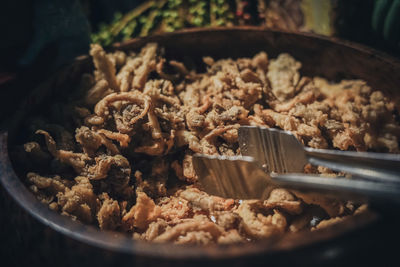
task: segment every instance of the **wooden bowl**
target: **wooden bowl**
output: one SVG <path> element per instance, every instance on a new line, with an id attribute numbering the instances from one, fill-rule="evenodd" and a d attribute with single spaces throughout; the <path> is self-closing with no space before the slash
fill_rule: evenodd
<path id="1" fill-rule="evenodd" d="M 61 234 L 84 243 L 91 249 L 100 249 L 131 256 L 183 262 L 190 260 L 219 262 L 223 260 L 234 261 L 242 259 L 247 260 L 255 255 L 257 259 L 273 259 L 283 262 L 291 260 L 295 263 L 299 258 L 305 263 L 314 252 L 323 250 L 330 251 L 332 246 L 346 248 L 346 236 L 352 236 L 359 231 L 364 231 L 379 221 L 376 215 L 369 213 L 354 216 L 333 227 L 311 232 L 304 232 L 284 235 L 283 237 L 245 244 L 224 246 L 180 246 L 172 244 L 156 244 L 133 240 L 129 236 L 119 233 L 102 231 L 92 226 L 81 224 L 50 210 L 44 205 L 39 203 L 17 176 L 9 157 L 8 148 L 23 141 L 19 138 L 23 120 L 30 114 L 47 111 L 45 103 L 68 95 L 68 88 L 73 88 L 84 71 L 90 71 L 93 67 L 88 56 L 83 56 L 76 59 L 72 65 L 66 67 L 38 86 L 26 100 L 20 110 L 16 112 L 15 118 L 7 133 L 0 134 L 0 163 L 1 183 L 15 201 L 35 218 Z M 356 44 L 312 35 L 260 29 L 255 27 L 236 27 L 232 28 L 196 29 L 158 35 L 132 40 L 114 45 L 113 49 L 136 50 L 149 42 L 156 42 L 165 48 L 167 57 L 179 59 L 187 57 L 200 61 L 202 56 L 210 56 L 217 58 L 251 56 L 260 51 L 266 51 L 271 58 L 282 52 L 289 53 L 302 63 L 301 74 L 309 76 L 320 76 L 333 80 L 348 78 L 359 78 L 365 80 L 374 88 L 386 91 L 390 96 L 398 98 L 399 94 L 396 90 L 400 82 L 400 61 L 376 51 Z M 324 258 L 320 254 L 318 259 Z"/>

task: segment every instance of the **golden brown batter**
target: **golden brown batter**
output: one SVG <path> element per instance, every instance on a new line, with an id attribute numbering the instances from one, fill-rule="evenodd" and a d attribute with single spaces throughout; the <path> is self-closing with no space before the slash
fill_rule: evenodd
<path id="1" fill-rule="evenodd" d="M 288 54 L 281 54 L 275 59 L 269 59 L 264 51 L 250 58 L 215 60 L 207 56 L 203 60 L 208 70 L 204 73 L 191 72 L 181 62 L 165 60 L 157 44 L 152 43 L 147 45 L 137 54 L 118 51 L 108 54 L 98 45 L 93 45 L 90 52 L 96 71 L 82 76 L 82 86 L 85 96 L 69 104 L 74 120 L 73 133 L 69 127 L 42 122 L 32 122 L 32 131 L 36 133 L 36 141 L 25 144 L 22 155 L 34 166 L 42 164 L 47 167 L 27 174 L 27 180 L 38 199 L 54 210 L 83 222 L 98 225 L 101 229 L 121 231 L 132 234 L 133 238 L 157 242 L 194 243 L 199 244 L 245 242 L 290 232 L 323 227 L 362 210 L 366 207 L 316 196 L 295 194 L 284 189 L 275 189 L 266 201 L 224 199 L 208 195 L 199 189 L 192 163 L 192 155 L 196 153 L 238 155 L 237 130 L 240 125 L 262 125 L 292 131 L 304 145 L 317 148 L 334 148 L 343 150 L 399 152 L 400 127 L 396 107 L 382 92 L 371 89 L 363 80 L 345 80 L 335 84 L 320 78 L 301 77 L 300 72 L 301 64 Z M 327 168 L 306 166 L 305 172 L 331 173 Z"/>

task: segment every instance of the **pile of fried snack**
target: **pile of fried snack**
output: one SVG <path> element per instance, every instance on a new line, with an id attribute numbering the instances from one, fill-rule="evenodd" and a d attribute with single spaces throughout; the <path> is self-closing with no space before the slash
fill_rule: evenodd
<path id="1" fill-rule="evenodd" d="M 74 119 L 73 127 L 42 120 L 31 121 L 32 140 L 21 147 L 20 157 L 35 167 L 26 172 L 26 182 L 37 198 L 55 211 L 84 223 L 96 225 L 101 229 L 125 232 L 134 238 L 147 241 L 204 244 L 216 243 L 223 244 L 251 241 L 303 230 L 315 230 L 343 220 L 348 217 L 366 210 L 366 205 L 293 192 L 281 188 L 273 190 L 267 200 L 246 200 L 226 199 L 206 194 L 198 184 L 192 163 L 192 155 L 196 153 L 228 155 L 239 155 L 237 130 L 240 125 L 261 125 L 291 131 L 305 146 L 346 150 L 389 152 L 399 153 L 400 124 L 396 105 L 380 91 L 374 90 L 361 80 L 344 80 L 338 83 L 331 83 L 322 78 L 302 77 L 299 72 L 302 64 L 287 53 L 272 59 L 263 51 L 250 58 L 215 60 L 209 57 L 202 58 L 207 71 L 198 72 L 177 61 L 164 59 L 161 48 L 150 42 L 138 53 L 117 51 L 107 54 L 100 45 L 92 45 L 90 52 L 95 66 L 94 72 L 83 74 L 80 90 L 84 92 L 79 99 L 68 103 Z M 336 174 L 325 168 L 306 165 L 304 172 L 319 173 L 332 180 Z"/>

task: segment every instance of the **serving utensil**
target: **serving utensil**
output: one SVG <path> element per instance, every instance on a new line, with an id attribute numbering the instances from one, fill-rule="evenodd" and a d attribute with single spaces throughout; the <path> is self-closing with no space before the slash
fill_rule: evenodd
<path id="1" fill-rule="evenodd" d="M 339 172 L 345 172 L 367 180 L 382 182 L 387 182 L 400 183 L 400 154 L 346 151 L 326 149 L 319 149 L 308 147 L 304 147 L 294 135 L 290 132 L 277 129 L 255 126 L 241 126 L 239 129 L 239 143 L 241 155 L 255 158 L 266 172 L 286 173 L 299 172 L 303 172 L 304 166 L 308 163 L 317 166 L 323 166 Z"/>
<path id="2" fill-rule="evenodd" d="M 250 199 L 266 199 L 273 188 L 282 187 L 332 196 L 355 201 L 365 201 L 369 199 L 378 200 L 389 200 L 400 203 L 400 181 L 399 175 L 400 159 L 399 155 L 375 153 L 366 153 L 304 148 L 291 133 L 278 130 L 253 126 L 242 126 L 239 130 L 239 143 L 243 156 L 228 157 L 224 156 L 212 156 L 195 153 L 193 162 L 194 168 L 205 191 L 211 194 L 227 198 Z M 308 162 L 317 165 L 322 165 L 340 171 L 348 172 L 357 175 L 351 179 L 344 177 L 329 178 L 319 175 L 296 173 L 303 170 Z"/>

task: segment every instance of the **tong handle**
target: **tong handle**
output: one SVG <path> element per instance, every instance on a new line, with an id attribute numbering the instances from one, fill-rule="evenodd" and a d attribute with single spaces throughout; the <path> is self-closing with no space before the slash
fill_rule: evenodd
<path id="1" fill-rule="evenodd" d="M 271 174 L 271 178 L 275 185 L 303 192 L 308 192 L 322 194 L 326 196 L 338 197 L 345 200 L 351 200 L 361 202 L 371 200 L 377 203 L 388 203 L 388 202 L 400 205 L 400 184 L 396 185 L 364 180 L 357 180 L 342 178 L 334 178 L 322 177 L 317 175 L 290 173 L 291 174 Z"/>
<path id="2" fill-rule="evenodd" d="M 308 162 L 314 165 L 319 165 L 324 166 L 336 171 L 343 171 L 354 175 L 357 177 L 372 181 L 400 184 L 400 154 L 377 153 L 369 152 L 342 151 L 336 150 L 318 149 L 305 147 L 306 155 L 308 159 Z"/>

